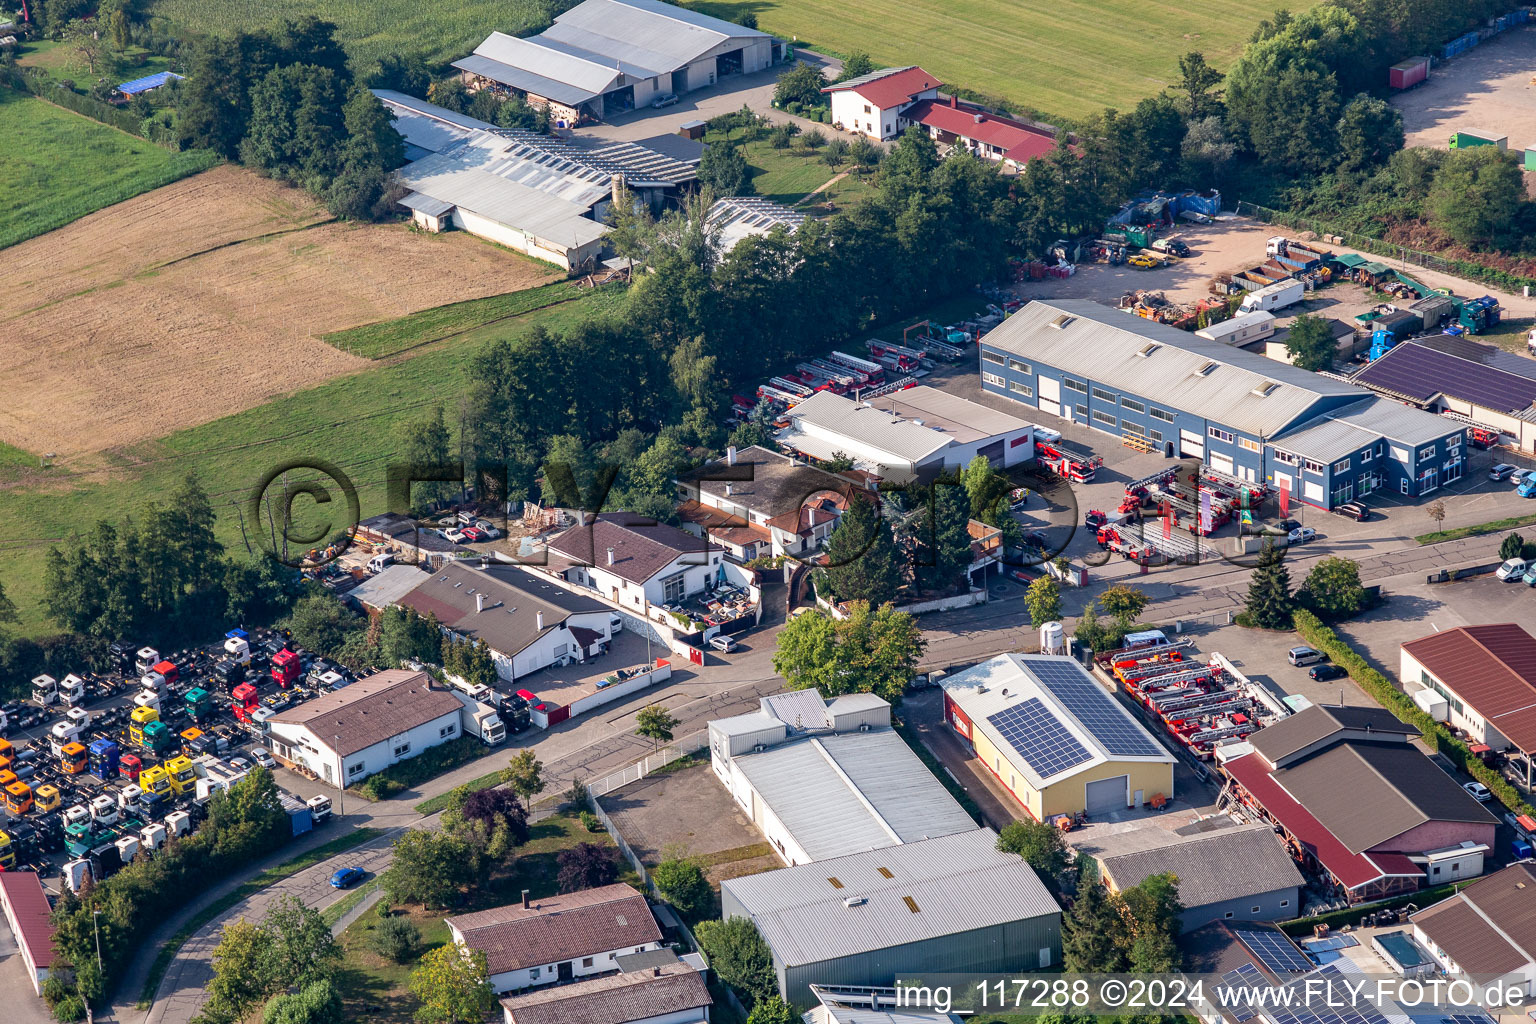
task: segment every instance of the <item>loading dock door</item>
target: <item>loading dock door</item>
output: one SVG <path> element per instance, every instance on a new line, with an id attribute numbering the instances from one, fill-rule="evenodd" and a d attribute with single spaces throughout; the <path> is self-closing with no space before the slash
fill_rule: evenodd
<path id="1" fill-rule="evenodd" d="M 1037 377 L 1038 405 L 1040 410 L 1055 416 L 1061 416 L 1060 395 L 1060 381 L 1042 376 Z"/>
<path id="2" fill-rule="evenodd" d="M 1204 458 L 1204 436 L 1185 430 L 1180 429 L 1179 453 L 1181 457 Z"/>
<path id="3" fill-rule="evenodd" d="M 1230 476 L 1235 475 L 1234 468 L 1234 463 L 1232 457 L 1213 453 L 1210 458 L 1210 465 L 1212 469 Z"/>
<path id="4" fill-rule="evenodd" d="M 1122 775 L 1117 777 L 1088 783 L 1086 787 L 1086 809 L 1090 814 L 1122 810 L 1127 806 L 1128 775 Z"/>

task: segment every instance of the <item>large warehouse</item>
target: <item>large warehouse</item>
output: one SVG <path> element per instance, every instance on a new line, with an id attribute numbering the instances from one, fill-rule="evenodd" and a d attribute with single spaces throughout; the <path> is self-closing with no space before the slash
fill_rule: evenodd
<path id="1" fill-rule="evenodd" d="M 559 15 L 545 32 L 525 39 L 494 32 L 471 55 L 454 63 L 470 89 L 487 88 L 518 94 L 534 105 L 547 106 L 560 127 L 571 127 L 585 121 L 609 118 L 627 110 L 647 106 L 660 97 L 680 94 L 714 84 L 722 77 L 765 70 L 781 55 L 781 45 L 762 32 L 657 0 L 588 0 Z"/>
<path id="2" fill-rule="evenodd" d="M 787 865 L 799 864 L 976 829 L 977 824 L 891 727 L 891 705 L 873 694 L 846 694 L 826 702 L 816 690 L 801 690 L 761 697 L 759 711 L 709 722 L 712 769 Z"/>
<path id="3" fill-rule="evenodd" d="M 980 761 L 1037 821 L 1045 821 L 1058 814 L 1101 813 L 1146 805 L 1158 796 L 1173 798 L 1175 758 L 1073 658 L 1004 654 L 942 680 L 946 721 L 970 743 Z"/>
<path id="4" fill-rule="evenodd" d="M 980 340 L 982 389 L 1046 413 L 1100 430 L 1170 457 L 1197 457 L 1217 471 L 1248 481 L 1264 481 L 1311 505 L 1327 509 L 1380 490 L 1417 498 L 1461 478 L 1466 463 L 1465 426 L 1372 394 L 1363 388 L 1265 358 L 1086 300 L 1034 301 Z"/>
<path id="5" fill-rule="evenodd" d="M 946 973 L 1009 973 L 1047 969 L 1060 963 L 1060 908 L 1023 858 L 996 850 L 997 834 L 986 828 L 728 880 L 721 884 L 722 919 L 742 917 L 752 920 L 769 947 L 781 996 L 802 1011 L 816 1004 L 810 985 L 891 986 L 896 978 Z"/>
<path id="6" fill-rule="evenodd" d="M 1508 436 L 1522 451 L 1536 451 L 1536 360 L 1461 336 L 1437 335 L 1399 343 L 1351 378 L 1357 383 L 1381 395 L 1410 403 L 1432 412 L 1450 411 Z"/>

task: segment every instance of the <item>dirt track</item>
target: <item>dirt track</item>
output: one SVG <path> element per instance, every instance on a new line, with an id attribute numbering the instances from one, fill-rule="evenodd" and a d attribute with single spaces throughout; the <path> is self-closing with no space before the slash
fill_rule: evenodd
<path id="1" fill-rule="evenodd" d="M 550 270 L 462 234 L 427 237 L 400 226 L 329 223 L 327 212 L 304 193 L 234 167 L 220 167 L 101 211 L 74 224 L 0 252 L 0 336 L 4 336 L 5 402 L 0 404 L 0 439 L 34 453 L 54 452 L 66 458 L 143 441 L 260 404 L 271 397 L 367 367 L 370 361 L 340 352 L 317 339 L 324 333 L 447 303 L 531 287 L 555 276 Z"/>

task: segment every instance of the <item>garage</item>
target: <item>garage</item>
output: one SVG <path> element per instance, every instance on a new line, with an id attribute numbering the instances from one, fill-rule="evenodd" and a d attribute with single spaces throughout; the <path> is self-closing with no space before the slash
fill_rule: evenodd
<path id="1" fill-rule="evenodd" d="M 1202 435 L 1186 430 L 1181 429 L 1179 433 L 1179 455 L 1184 456 L 1204 459 L 1204 439 Z"/>
<path id="2" fill-rule="evenodd" d="M 1113 778 L 1086 783 L 1086 808 L 1089 814 L 1110 812 L 1125 809 L 1127 804 L 1128 775 L 1122 775 Z"/>
<path id="3" fill-rule="evenodd" d="M 1004 440 L 1000 438 L 994 442 L 983 446 L 978 449 L 978 455 L 985 457 L 995 466 L 1003 464 L 1004 456 Z"/>
<path id="4" fill-rule="evenodd" d="M 1218 472 L 1226 474 L 1229 476 L 1235 476 L 1235 468 L 1233 459 L 1231 456 L 1212 453 L 1209 460 L 1210 467 Z"/>

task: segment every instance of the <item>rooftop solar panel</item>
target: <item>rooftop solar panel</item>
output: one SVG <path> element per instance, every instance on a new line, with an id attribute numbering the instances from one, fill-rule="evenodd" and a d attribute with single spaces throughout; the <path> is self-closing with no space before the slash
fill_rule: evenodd
<path id="1" fill-rule="evenodd" d="M 1404 342 L 1361 371 L 1354 379 L 1358 384 L 1386 390 L 1421 401 L 1442 393 L 1489 408 L 1510 411 L 1524 409 L 1536 401 L 1536 380 L 1410 342 Z"/>
<path id="2" fill-rule="evenodd" d="M 1076 765 L 1092 759 L 1092 755 L 1051 712 L 1038 698 L 1029 698 L 1014 706 L 989 716 L 988 720 L 1000 734 L 1042 778 L 1048 778 Z"/>
<path id="3" fill-rule="evenodd" d="M 1284 933 L 1272 929 L 1232 927 L 1234 933 L 1239 939 L 1265 967 L 1276 974 L 1311 971 L 1315 965 Z"/>
<path id="4" fill-rule="evenodd" d="M 1032 659 L 1027 665 L 1068 712 L 1112 754 L 1126 756 L 1150 756 L 1164 754 L 1163 749 L 1099 686 L 1075 663 Z"/>
<path id="5" fill-rule="evenodd" d="M 1253 964 L 1249 963 L 1222 975 L 1221 979 L 1224 984 L 1235 988 L 1241 986 L 1253 987 L 1267 984 L 1267 980 Z M 1253 1008 L 1245 1003 L 1233 1002 L 1225 1006 L 1231 1019 L 1240 1024 L 1251 1019 L 1257 1015 Z"/>

